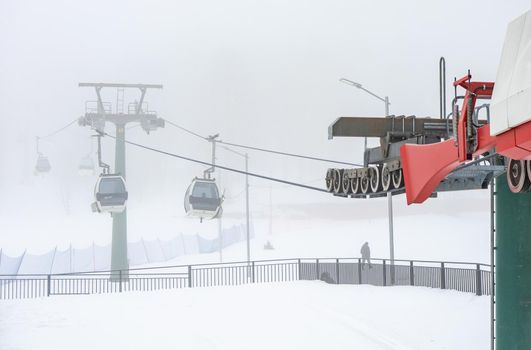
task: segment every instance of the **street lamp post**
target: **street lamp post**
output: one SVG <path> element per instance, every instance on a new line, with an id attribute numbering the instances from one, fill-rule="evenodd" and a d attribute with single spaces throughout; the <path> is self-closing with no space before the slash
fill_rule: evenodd
<path id="1" fill-rule="evenodd" d="M 248 164 L 248 158 L 249 158 L 247 153 L 245 153 L 245 168 L 246 176 L 245 174 L 246 179 L 245 183 L 246 201 L 246 238 L 247 263 L 249 266 L 250 262 L 250 225 L 249 204 L 249 185 Z"/>
<path id="2" fill-rule="evenodd" d="M 385 106 L 385 116 L 387 117 L 389 114 L 389 106 L 390 104 L 388 96 L 383 97 L 383 98 L 363 87 L 363 85 L 345 78 L 341 78 L 340 81 L 341 82 L 346 84 L 357 88 L 364 91 L 369 94 L 381 101 L 384 102 Z M 365 153 L 367 149 L 367 137 L 365 137 L 364 140 L 364 156 L 365 158 Z"/>
<path id="3" fill-rule="evenodd" d="M 392 196 L 391 192 L 387 192 L 388 212 L 389 234 L 390 261 L 390 267 L 391 283 L 394 284 L 395 282 L 394 253 L 394 243 L 393 220 L 393 215 Z M 339 81 L 346 84 L 357 88 L 366 92 L 384 103 L 385 107 L 385 117 L 389 116 L 389 108 L 390 104 L 388 96 L 382 97 L 363 87 L 362 84 L 355 82 L 345 78 L 341 78 Z M 368 159 L 365 155 L 367 150 L 367 137 L 365 137 L 364 142 L 364 166 L 367 166 Z"/>
<path id="4" fill-rule="evenodd" d="M 246 260 L 249 267 L 250 263 L 251 257 L 250 248 L 250 221 L 249 198 L 249 183 L 248 166 L 248 162 L 249 158 L 248 153 L 241 153 L 225 146 L 221 146 L 226 150 L 238 155 L 245 159 L 245 191 L 246 223 Z"/>

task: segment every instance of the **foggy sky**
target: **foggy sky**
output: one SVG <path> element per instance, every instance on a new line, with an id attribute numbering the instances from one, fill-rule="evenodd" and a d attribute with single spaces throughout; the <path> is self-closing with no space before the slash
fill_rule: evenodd
<path id="1" fill-rule="evenodd" d="M 338 117 L 346 115 L 383 115 L 383 104 L 363 92 L 337 82 L 341 76 L 357 81 L 376 93 L 390 96 L 391 113 L 438 117 L 438 60 L 443 54 L 447 61 L 448 82 L 471 69 L 473 77 L 482 80 L 494 80 L 507 23 L 529 8 L 529 1 L 253 1 L 241 0 L 219 1 L 4 1 L 0 3 L 0 186 L 9 198 L 15 185 L 38 187 L 32 172 L 35 163 L 34 136 L 47 134 L 84 114 L 84 102 L 95 98 L 93 90 L 76 87 L 79 82 L 155 83 L 164 85 L 164 89 L 149 91 L 146 100 L 159 115 L 205 135 L 220 133 L 223 140 L 292 152 L 356 162 L 362 161 L 362 141 L 353 139 L 327 140 L 327 126 Z M 202 173 L 203 167 L 154 155 L 127 146 L 128 184 L 148 201 L 164 196 L 180 201 L 191 178 Z M 89 130 L 76 125 L 41 144 L 41 150 L 51 159 L 53 170 L 49 176 L 68 184 L 72 193 L 92 192 L 91 181 L 78 181 L 76 170 L 80 158 L 90 151 Z M 251 171 L 307 183 L 322 187 L 324 174 L 329 164 L 251 153 Z M 127 132 L 127 139 L 209 161 L 209 145 L 168 125 L 148 136 L 138 127 Z M 312 202 L 345 203 L 339 197 L 276 186 L 288 201 L 303 198 Z M 221 174 L 229 192 L 237 194 L 243 188 L 241 176 Z M 218 161 L 229 166 L 243 167 L 242 159 L 221 150 Z M 112 165 L 112 141 L 105 140 L 104 158 Z M 270 184 L 253 179 L 256 190 Z M 105 99 L 114 102 L 116 98 L 112 90 Z M 448 87 L 448 101 L 454 92 Z M 136 97 L 131 94 L 126 96 L 131 102 Z"/>

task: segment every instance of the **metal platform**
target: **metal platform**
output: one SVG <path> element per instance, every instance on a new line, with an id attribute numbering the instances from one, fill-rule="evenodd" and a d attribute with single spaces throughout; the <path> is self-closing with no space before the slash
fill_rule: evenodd
<path id="1" fill-rule="evenodd" d="M 479 189 L 487 189 L 492 179 L 500 175 L 505 172 L 505 165 L 474 165 L 454 172 L 447 176 L 439 185 L 435 191 L 438 192 L 468 190 Z"/>
<path id="2" fill-rule="evenodd" d="M 424 134 L 431 134 L 438 137 L 446 137 L 448 133 L 451 133 L 452 126 L 451 121 L 444 119 L 425 117 L 421 117 L 400 115 L 400 116 L 391 115 L 386 117 L 341 117 L 335 120 L 328 128 L 328 138 L 331 139 L 335 137 L 376 137 L 380 138 L 388 136 L 390 134 L 407 138 L 417 135 Z"/>

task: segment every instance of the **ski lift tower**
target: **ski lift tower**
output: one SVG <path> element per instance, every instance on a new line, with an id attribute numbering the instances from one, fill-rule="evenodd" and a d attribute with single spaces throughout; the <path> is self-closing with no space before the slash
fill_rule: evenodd
<path id="1" fill-rule="evenodd" d="M 90 87 L 95 89 L 97 100 L 85 102 L 85 115 L 79 118 L 79 125 L 88 126 L 99 132 L 103 132 L 107 122 L 115 125 L 116 132 L 115 147 L 115 166 L 114 173 L 119 173 L 125 180 L 126 174 L 125 135 L 126 125 L 130 123 L 139 123 L 143 130 L 148 134 L 160 127 L 164 127 L 164 119 L 158 118 L 157 113 L 149 110 L 147 104 L 144 100 L 147 89 L 162 89 L 163 85 L 153 84 L 131 84 L 109 83 L 79 83 L 79 87 Z M 113 223 L 112 236 L 111 270 L 116 271 L 128 271 L 127 238 L 127 218 L 126 209 L 122 212 L 112 214 Z M 104 102 L 101 93 L 102 88 L 116 88 L 117 96 L 114 112 L 110 102 Z M 124 111 L 124 89 L 138 89 L 140 93 L 139 99 L 128 104 L 128 108 Z"/>

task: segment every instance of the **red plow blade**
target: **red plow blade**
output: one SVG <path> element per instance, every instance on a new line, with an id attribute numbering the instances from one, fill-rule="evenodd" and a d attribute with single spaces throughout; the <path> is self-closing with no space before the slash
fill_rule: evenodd
<path id="1" fill-rule="evenodd" d="M 434 191 L 442 180 L 460 164 L 458 156 L 458 151 L 454 139 L 450 139 L 443 142 L 425 145 L 420 145 L 406 144 L 401 147 L 400 152 L 405 183 L 407 201 L 408 205 L 414 203 L 423 203 Z"/>

